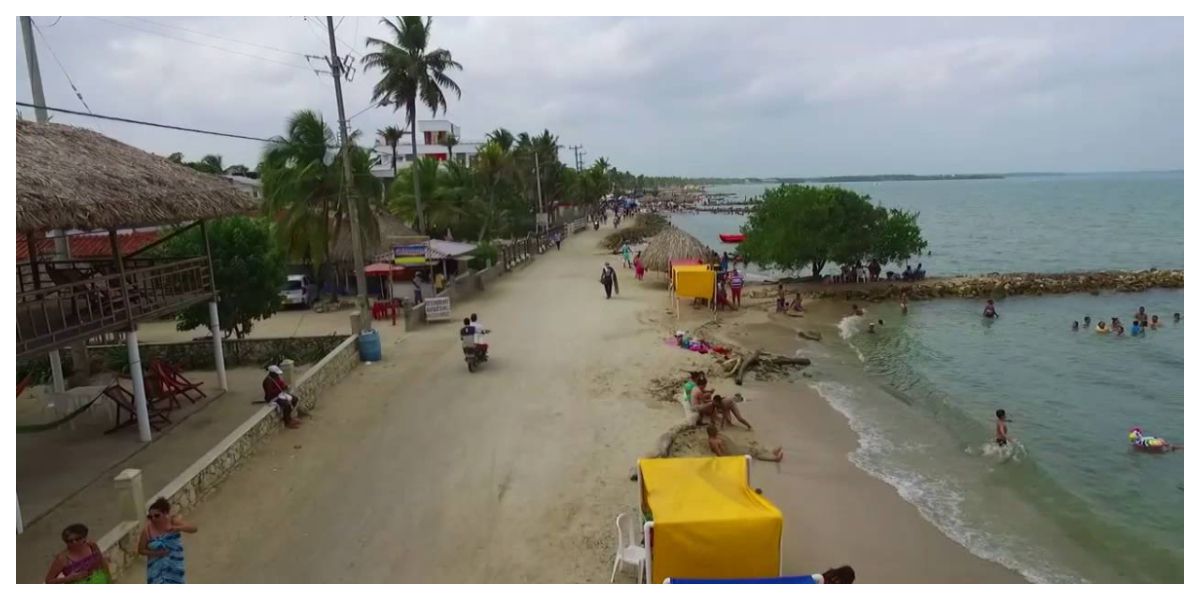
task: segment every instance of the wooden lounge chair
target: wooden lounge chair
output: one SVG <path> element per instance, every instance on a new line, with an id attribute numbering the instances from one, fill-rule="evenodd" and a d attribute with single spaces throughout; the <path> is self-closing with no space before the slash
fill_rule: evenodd
<path id="1" fill-rule="evenodd" d="M 116 407 L 114 426 L 103 433 L 107 434 L 117 431 L 137 422 L 137 416 L 134 394 L 123 387 L 119 379 L 115 379 L 103 392 L 103 395 L 113 402 Z M 171 424 L 166 412 L 149 402 L 147 406 L 150 426 L 156 431 L 160 431 L 163 426 L 167 426 Z"/>
<path id="2" fill-rule="evenodd" d="M 158 400 L 168 399 L 171 409 L 180 408 L 179 396 L 181 396 L 193 404 L 198 401 L 207 397 L 200 388 L 204 382 L 193 382 L 187 379 L 178 368 L 162 360 L 154 359 L 149 364 L 149 375 L 154 383 L 155 395 Z"/>

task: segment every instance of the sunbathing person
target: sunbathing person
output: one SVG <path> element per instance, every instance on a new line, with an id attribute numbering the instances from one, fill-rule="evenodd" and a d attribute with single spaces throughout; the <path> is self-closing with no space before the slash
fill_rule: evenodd
<path id="1" fill-rule="evenodd" d="M 752 442 L 746 452 L 737 452 L 735 448 L 731 449 L 726 444 L 725 439 L 720 434 L 716 425 L 710 423 L 706 428 L 710 450 L 717 456 L 735 456 L 741 454 L 748 454 L 757 460 L 768 462 L 781 462 L 783 458 L 782 448 L 778 447 L 768 453 Z"/>

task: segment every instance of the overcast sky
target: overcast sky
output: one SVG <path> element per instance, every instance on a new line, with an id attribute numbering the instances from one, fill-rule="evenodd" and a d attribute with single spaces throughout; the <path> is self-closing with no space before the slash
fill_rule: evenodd
<path id="1" fill-rule="evenodd" d="M 814 176 L 844 174 L 1182 169 L 1184 153 L 1183 19 L 683 18 L 434 18 L 432 44 L 449 49 L 465 69 L 453 75 L 464 91 L 461 99 L 450 98 L 448 116 L 471 142 L 498 126 L 533 133 L 549 127 L 564 145 L 584 145 L 588 162 L 602 155 L 623 170 L 646 174 L 700 176 Z M 94 112 L 263 137 L 280 134 L 287 115 L 298 109 L 315 108 L 336 128 L 336 107 L 331 78 L 306 70 L 303 54 L 328 55 L 323 18 L 65 18 L 36 17 L 44 37 L 36 37 L 48 104 L 81 110 L 52 49 Z M 193 160 L 206 153 L 222 154 L 226 164 L 256 165 L 262 144 L 60 115 L 54 121 L 86 126 L 158 154 L 180 151 Z M 363 52 L 367 35 L 383 35 L 376 17 L 346 17 L 336 29 L 342 53 Z M 377 72 L 360 72 L 345 86 L 347 114 L 367 109 Z M 351 126 L 369 134 L 402 118 L 385 108 L 371 108 L 354 118 Z M 19 25 L 15 18 L 17 100 L 32 99 Z"/>

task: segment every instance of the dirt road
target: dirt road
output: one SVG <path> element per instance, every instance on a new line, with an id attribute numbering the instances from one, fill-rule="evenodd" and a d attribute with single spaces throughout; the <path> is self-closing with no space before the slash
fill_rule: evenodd
<path id="1" fill-rule="evenodd" d="M 616 514 L 637 505 L 636 484 L 626 478 L 637 456 L 652 446 L 655 438 L 681 417 L 675 406 L 657 404 L 642 392 L 653 358 L 670 354 L 654 327 L 645 327 L 646 307 L 666 294 L 634 281 L 630 270 L 621 271 L 621 295 L 606 301 L 598 279 L 605 257 L 595 246 L 600 234 L 590 232 L 573 237 L 514 274 L 502 278 L 476 299 L 454 307 L 455 318 L 477 311 L 491 333 L 492 359 L 471 375 L 463 362 L 455 323 L 431 325 L 385 347 L 385 361 L 361 367 L 323 397 L 316 415 L 300 429 L 275 436 L 188 517 L 202 530 L 187 539 L 188 582 L 567 582 L 608 580 Z M 630 347 L 645 349 L 645 356 L 629 356 Z"/>

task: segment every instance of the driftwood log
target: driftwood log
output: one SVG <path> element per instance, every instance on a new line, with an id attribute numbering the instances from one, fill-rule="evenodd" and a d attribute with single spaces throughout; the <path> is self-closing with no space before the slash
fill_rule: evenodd
<path id="1" fill-rule="evenodd" d="M 740 386 L 742 384 L 745 371 L 755 364 L 762 354 L 762 350 L 759 349 L 754 351 L 750 356 L 745 358 L 738 367 L 735 376 L 735 383 Z"/>

